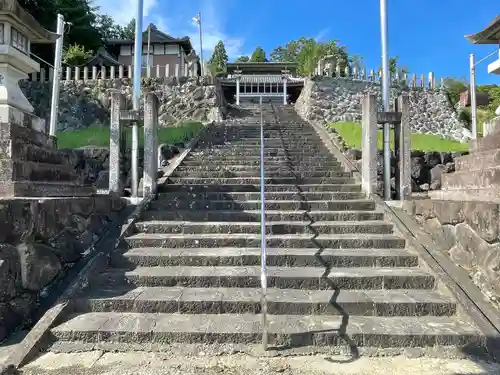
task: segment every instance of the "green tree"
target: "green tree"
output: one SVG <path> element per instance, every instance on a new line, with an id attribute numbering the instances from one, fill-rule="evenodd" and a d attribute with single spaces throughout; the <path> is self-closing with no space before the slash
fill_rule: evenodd
<path id="1" fill-rule="evenodd" d="M 451 77 L 447 77 L 443 79 L 443 81 L 445 90 L 447 94 L 448 99 L 451 105 L 455 106 L 459 102 L 460 98 L 460 94 L 468 89 L 469 84 L 467 78 L 458 79 Z"/>
<path id="2" fill-rule="evenodd" d="M 125 39 L 134 39 L 135 37 L 135 33 L 136 21 L 134 17 L 127 25 L 122 28 L 122 33 L 121 37 Z"/>
<path id="3" fill-rule="evenodd" d="M 85 47 L 78 45 L 74 44 L 64 48 L 62 58 L 62 62 L 66 65 L 74 66 L 83 65 L 93 56 L 93 52 L 85 49 Z"/>
<path id="4" fill-rule="evenodd" d="M 247 56 L 242 56 L 238 57 L 235 61 L 236 63 L 240 62 L 244 63 L 245 62 L 249 62 L 250 58 Z"/>
<path id="5" fill-rule="evenodd" d="M 398 62 L 399 60 L 399 56 L 394 56 L 396 57 L 390 57 L 389 60 L 389 70 L 392 75 L 394 75 L 398 72 L 398 68 L 402 73 L 409 73 L 409 71 L 406 67 L 400 66 Z M 382 70 L 382 66 L 380 66 L 379 69 L 380 72 Z"/>
<path id="6" fill-rule="evenodd" d="M 339 46 L 337 41 L 333 40 L 326 42 L 319 42 L 312 38 L 303 37 L 289 42 L 284 46 L 278 46 L 270 53 L 271 61 L 276 62 L 293 62 L 297 63 L 297 71 L 299 75 L 307 76 L 313 74 L 319 60 L 326 56 L 332 56 L 332 59 L 338 63 L 343 71 L 349 61 L 345 46 Z"/>
<path id="7" fill-rule="evenodd" d="M 104 40 L 111 39 L 118 39 L 123 37 L 123 28 L 114 21 L 110 16 L 106 15 L 97 15 L 95 26 Z"/>
<path id="8" fill-rule="evenodd" d="M 267 62 L 266 54 L 264 50 L 261 46 L 258 46 L 254 51 L 251 56 L 250 59 L 251 62 Z"/>
<path id="9" fill-rule="evenodd" d="M 215 47 L 212 55 L 209 61 L 209 64 L 212 70 L 212 74 L 217 75 L 226 73 L 226 69 L 228 60 L 227 52 L 226 51 L 225 46 L 222 40 L 220 40 Z"/>

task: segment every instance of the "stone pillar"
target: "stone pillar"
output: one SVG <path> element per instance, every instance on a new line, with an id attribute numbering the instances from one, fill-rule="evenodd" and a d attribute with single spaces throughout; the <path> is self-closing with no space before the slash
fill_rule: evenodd
<path id="1" fill-rule="evenodd" d="M 122 194 L 120 161 L 122 144 L 122 128 L 120 122 L 120 111 L 125 109 L 125 97 L 119 90 L 111 89 L 110 132 L 109 168 L 109 191 Z"/>
<path id="2" fill-rule="evenodd" d="M 283 80 L 283 104 L 286 105 L 287 103 L 287 80 L 286 76 Z"/>
<path id="3" fill-rule="evenodd" d="M 240 105 L 240 77 L 237 76 L 236 79 L 236 105 Z"/>
<path id="4" fill-rule="evenodd" d="M 369 196 L 375 192 L 377 180 L 377 161 L 378 157 L 377 142 L 377 99 L 375 94 L 367 94 L 362 101 L 362 164 L 361 168 L 362 178 L 362 187 L 364 192 Z"/>
<path id="5" fill-rule="evenodd" d="M 396 174 L 396 183 L 397 199 L 402 200 L 407 200 L 411 198 L 412 187 L 411 170 L 411 136 L 410 125 L 409 102 L 409 98 L 408 94 L 403 94 L 397 99 L 396 106 L 397 112 L 401 112 L 401 123 L 396 125 L 394 130 L 395 138 L 395 143 L 397 150 L 398 170 Z"/>
<path id="6" fill-rule="evenodd" d="M 236 105 L 240 105 L 240 87 L 241 75 L 242 71 L 241 70 L 237 70 L 235 71 L 236 83 Z"/>
<path id="7" fill-rule="evenodd" d="M 147 195 L 156 193 L 156 187 L 158 168 L 157 145 L 158 104 L 158 97 L 153 93 L 151 92 L 146 94 L 144 110 L 144 164 L 143 187 L 143 196 L 146 197 Z"/>

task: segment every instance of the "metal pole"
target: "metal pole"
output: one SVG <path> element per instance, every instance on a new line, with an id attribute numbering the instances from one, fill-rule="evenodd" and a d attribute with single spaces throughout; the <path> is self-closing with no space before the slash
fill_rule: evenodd
<path id="1" fill-rule="evenodd" d="M 142 34 L 143 12 L 143 0 L 137 0 L 136 19 L 135 35 L 134 58 L 133 87 L 133 110 L 138 112 L 140 108 L 141 84 L 142 62 Z M 134 121 L 132 128 L 132 197 L 138 197 L 138 159 L 139 137 L 138 123 Z"/>
<path id="2" fill-rule="evenodd" d="M 267 351 L 268 345 L 268 333 L 267 310 L 267 282 L 266 249 L 266 227 L 265 204 L 265 182 L 264 151 L 264 140 L 263 117 L 263 98 L 261 94 L 260 99 L 260 155 L 260 169 L 261 199 L 261 290 L 262 294 L 261 299 L 262 329 L 262 343 L 264 351 Z"/>
<path id="3" fill-rule="evenodd" d="M 388 31 L 387 8 L 387 0 L 380 0 L 380 14 L 382 58 L 382 95 L 384 111 L 388 112 L 390 111 L 389 90 L 389 70 L 388 47 Z M 391 155 L 390 146 L 390 124 L 386 123 L 383 127 L 383 149 L 384 171 L 384 200 L 391 200 L 391 176 L 390 172 L 391 170 L 390 159 Z"/>
<path id="4" fill-rule="evenodd" d="M 51 112 L 50 117 L 50 121 L 49 136 L 55 136 L 57 131 L 58 110 L 59 106 L 60 82 L 61 74 L 62 56 L 64 37 L 64 24 L 65 26 L 64 18 L 61 14 L 57 14 L 57 27 L 56 32 L 59 36 L 56 42 L 55 50 L 54 67 L 54 72 L 52 86 Z"/>
<path id="5" fill-rule="evenodd" d="M 146 66 L 147 72 L 147 77 L 149 78 L 151 74 L 150 63 L 150 54 L 151 36 L 151 24 L 149 24 L 148 27 L 148 32 L 147 57 L 146 63 L 147 67 Z"/>
<path id="6" fill-rule="evenodd" d="M 199 24 L 199 28 L 200 46 L 200 51 L 201 69 L 201 75 L 204 76 L 204 69 L 203 50 L 203 44 L 202 33 L 202 29 L 201 12 L 198 13 Z"/>
<path id="7" fill-rule="evenodd" d="M 471 122 L 472 122 L 471 126 L 472 138 L 477 140 L 477 115 L 476 94 L 476 90 L 475 67 L 475 56 L 472 52 L 470 55 L 470 88 L 471 110 Z"/>

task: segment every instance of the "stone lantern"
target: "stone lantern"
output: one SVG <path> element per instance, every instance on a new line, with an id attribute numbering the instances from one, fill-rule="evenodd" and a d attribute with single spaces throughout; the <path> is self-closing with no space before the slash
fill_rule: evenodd
<path id="1" fill-rule="evenodd" d="M 25 115 L 33 113 L 33 107 L 19 87 L 19 81 L 28 78 L 28 74 L 40 71 L 39 63 L 31 58 L 31 43 L 54 43 L 58 36 L 46 30 L 36 21 L 34 17 L 21 7 L 16 0 L 0 0 L 0 122 L 5 123 L 15 120 L 22 121 L 22 124 L 27 125 Z M 31 124 L 36 128 L 43 127 L 42 120 L 27 116 L 32 118 Z"/>

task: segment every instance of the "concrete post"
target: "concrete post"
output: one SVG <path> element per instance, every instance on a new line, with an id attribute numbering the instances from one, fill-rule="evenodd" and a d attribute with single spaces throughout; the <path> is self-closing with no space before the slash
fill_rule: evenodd
<path id="1" fill-rule="evenodd" d="M 122 130 L 120 122 L 120 111 L 125 109 L 125 96 L 118 90 L 112 89 L 111 92 L 110 140 L 109 163 L 109 191 L 121 194 L 122 192 L 120 166 L 120 162 L 122 138 Z"/>
<path id="2" fill-rule="evenodd" d="M 143 196 L 146 197 L 147 195 L 156 193 L 156 185 L 158 169 L 157 144 L 157 138 L 158 110 L 158 98 L 155 93 L 149 92 L 146 96 L 144 111 L 144 157 Z"/>
<path id="3" fill-rule="evenodd" d="M 408 94 L 402 94 L 397 100 L 396 107 L 398 112 L 402 113 L 401 123 L 395 127 L 395 144 L 397 145 L 398 153 L 398 171 L 396 174 L 396 183 L 397 199 L 402 200 L 406 200 L 411 199 L 412 186 L 411 171 L 411 136 L 410 127 L 409 104 L 409 98 Z"/>
<path id="4" fill-rule="evenodd" d="M 236 105 L 240 105 L 240 78 L 238 75 L 236 78 Z"/>
<path id="5" fill-rule="evenodd" d="M 377 142 L 377 99 L 375 94 L 367 94 L 362 101 L 362 165 L 361 169 L 362 175 L 362 186 L 363 190 L 368 196 L 375 192 L 377 180 L 377 161 L 378 157 Z"/>

